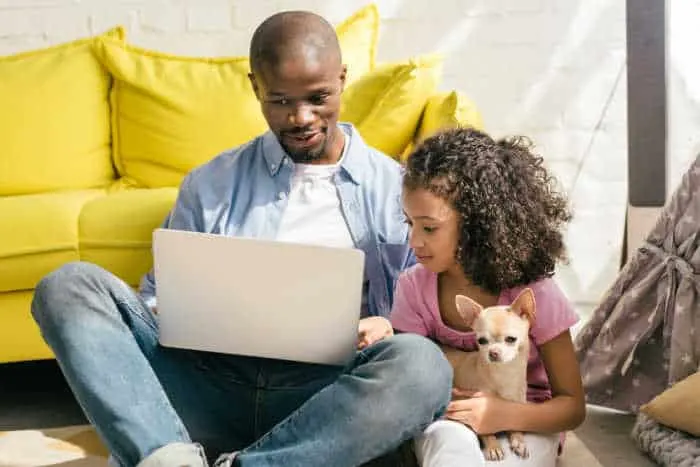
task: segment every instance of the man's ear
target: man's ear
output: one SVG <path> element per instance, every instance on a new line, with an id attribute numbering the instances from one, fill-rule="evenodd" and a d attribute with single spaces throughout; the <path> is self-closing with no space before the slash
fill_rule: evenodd
<path id="1" fill-rule="evenodd" d="M 252 72 L 248 74 L 248 77 L 252 86 L 253 90 L 258 101 L 260 101 L 261 100 L 259 86 L 255 77 L 253 73 Z"/>
<path id="2" fill-rule="evenodd" d="M 347 76 L 347 65 L 343 64 L 341 73 L 340 77 L 341 85 L 340 90 L 341 94 L 344 90 Z"/>
<path id="3" fill-rule="evenodd" d="M 525 288 L 516 298 L 513 302 L 510 307 L 512 311 L 522 318 L 527 319 L 532 327 L 534 323 L 536 314 L 536 305 L 533 291 L 529 288 Z"/>
<path id="4" fill-rule="evenodd" d="M 457 295 L 455 298 L 456 307 L 459 314 L 462 318 L 464 324 L 468 327 L 472 327 L 473 323 L 483 310 L 483 307 L 475 301 L 468 297 L 463 295 Z"/>

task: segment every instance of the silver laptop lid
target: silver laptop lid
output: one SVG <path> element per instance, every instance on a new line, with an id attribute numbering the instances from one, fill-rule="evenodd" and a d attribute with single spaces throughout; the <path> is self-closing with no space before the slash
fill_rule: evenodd
<path id="1" fill-rule="evenodd" d="M 323 364 L 344 365 L 354 356 L 361 303 L 364 261 L 364 254 L 361 250 L 336 248 L 163 229 L 156 229 L 153 236 L 154 268 L 161 344 L 171 347 Z"/>

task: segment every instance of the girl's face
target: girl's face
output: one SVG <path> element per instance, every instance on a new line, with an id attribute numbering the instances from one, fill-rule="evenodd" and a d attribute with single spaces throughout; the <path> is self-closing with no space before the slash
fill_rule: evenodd
<path id="1" fill-rule="evenodd" d="M 414 250 L 417 260 L 432 272 L 441 273 L 455 267 L 457 263 L 455 259 L 459 237 L 458 224 L 458 216 L 456 212 L 447 201 L 424 189 L 407 190 L 405 189 L 402 196 L 403 207 L 407 222 L 410 228 L 410 247 Z"/>

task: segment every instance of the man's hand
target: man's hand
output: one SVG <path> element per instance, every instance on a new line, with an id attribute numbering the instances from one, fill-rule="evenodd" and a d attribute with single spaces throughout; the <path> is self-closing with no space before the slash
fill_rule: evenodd
<path id="1" fill-rule="evenodd" d="M 466 391 L 455 389 L 452 395 L 452 402 L 448 405 L 445 416 L 449 419 L 462 423 L 472 428 L 479 435 L 492 434 L 507 430 L 507 421 L 512 414 L 512 403 L 493 395 L 479 392 Z"/>
<path id="2" fill-rule="evenodd" d="M 384 317 L 375 316 L 361 319 L 359 323 L 358 336 L 358 349 L 362 350 L 372 344 L 393 335 L 393 329 L 391 323 Z"/>

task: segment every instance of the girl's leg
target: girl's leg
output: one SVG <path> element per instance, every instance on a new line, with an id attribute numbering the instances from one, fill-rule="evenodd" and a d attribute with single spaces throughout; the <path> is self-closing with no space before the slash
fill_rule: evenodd
<path id="1" fill-rule="evenodd" d="M 482 467 L 486 465 L 477 436 L 472 430 L 460 423 L 448 420 L 439 420 L 428 426 L 423 433 L 417 436 L 414 441 L 416 456 L 419 465 L 423 467 Z"/>
<path id="2" fill-rule="evenodd" d="M 474 432 L 462 424 L 446 420 L 440 420 L 433 423 L 420 435 L 415 438 L 414 443 L 416 455 L 419 465 L 423 467 L 555 467 L 560 439 L 558 434 L 545 435 L 541 434 L 525 434 L 525 440 L 529 453 L 529 458 L 521 459 L 511 451 L 506 436 L 498 436 L 506 453 L 505 460 L 489 462 L 484 460 L 478 438 Z"/>

